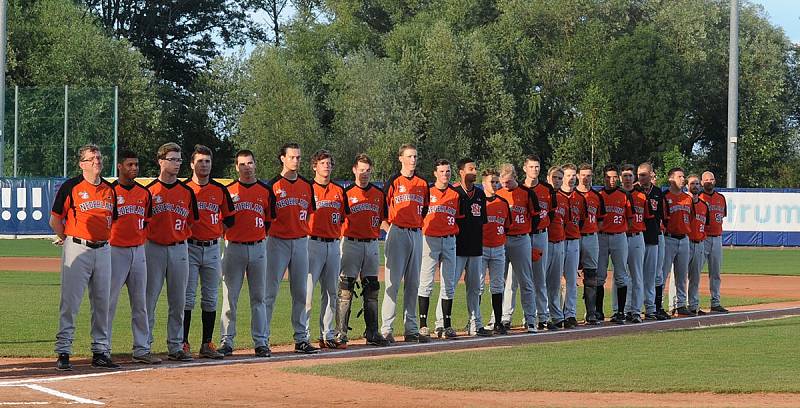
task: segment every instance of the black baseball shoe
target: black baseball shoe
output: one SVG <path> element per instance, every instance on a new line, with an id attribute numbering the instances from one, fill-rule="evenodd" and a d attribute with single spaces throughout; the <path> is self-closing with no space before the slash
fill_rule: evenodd
<path id="1" fill-rule="evenodd" d="M 308 342 L 306 341 L 301 341 L 303 342 L 296 343 L 294 349 L 295 353 L 306 354 L 314 354 L 319 353 L 319 349 L 313 346 Z"/>
<path id="2" fill-rule="evenodd" d="M 508 331 L 505 325 L 501 323 L 496 323 L 493 328 L 494 334 L 503 335 L 507 335 Z"/>
<path id="3" fill-rule="evenodd" d="M 271 356 L 271 351 L 269 347 L 267 346 L 259 346 L 255 348 L 255 357 L 264 358 L 272 357 Z"/>
<path id="4" fill-rule="evenodd" d="M 56 369 L 62 371 L 72 371 L 73 367 L 69 360 L 70 356 L 68 353 L 60 353 L 58 357 L 57 362 Z"/>
<path id="5" fill-rule="evenodd" d="M 617 324 L 625 324 L 625 315 L 621 312 L 616 312 L 618 313 L 614 313 L 611 319 L 611 322 Z"/>
<path id="6" fill-rule="evenodd" d="M 96 368 L 113 369 L 119 369 L 120 365 L 113 362 L 107 354 L 103 353 L 94 353 L 92 359 L 91 366 Z"/>
<path id="7" fill-rule="evenodd" d="M 710 310 L 711 310 L 712 313 L 719 313 L 724 314 L 729 313 L 729 310 L 720 305 L 716 305 L 718 306 L 711 306 Z"/>

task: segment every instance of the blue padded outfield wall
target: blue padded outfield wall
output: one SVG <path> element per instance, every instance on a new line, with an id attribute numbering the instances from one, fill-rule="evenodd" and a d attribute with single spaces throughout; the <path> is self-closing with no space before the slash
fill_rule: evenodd
<path id="1" fill-rule="evenodd" d="M 728 204 L 728 216 L 725 220 L 723 241 L 725 245 L 750 246 L 800 246 L 800 189 L 719 189 L 726 197 Z M 0 235 L 40 235 L 53 234 L 48 225 L 49 214 L 57 189 L 65 179 L 61 178 L 0 178 Z"/>

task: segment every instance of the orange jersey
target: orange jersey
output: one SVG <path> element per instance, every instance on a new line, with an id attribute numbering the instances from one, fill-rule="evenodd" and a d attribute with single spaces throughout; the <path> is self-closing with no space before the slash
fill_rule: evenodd
<path id="1" fill-rule="evenodd" d="M 604 213 L 600 227 L 600 232 L 612 234 L 628 232 L 628 220 L 632 217 L 630 197 L 626 192 L 618 188 L 611 190 L 602 189 L 598 194 L 602 197 L 603 205 L 603 213 Z"/>
<path id="2" fill-rule="evenodd" d="M 710 212 L 708 204 L 703 201 L 698 199 L 698 201 L 692 203 L 692 211 L 693 215 L 690 223 L 691 229 L 689 236 L 690 240 L 695 241 L 701 241 L 706 239 L 707 235 L 706 229 L 709 224 L 710 218 L 709 216 Z"/>
<path id="3" fill-rule="evenodd" d="M 457 190 L 449 185 L 443 190 L 432 185 L 429 189 L 429 204 L 426 215 L 424 219 L 423 230 L 423 235 L 434 237 L 439 237 L 458 234 L 459 228 L 455 220 L 462 217 L 461 212 L 461 196 Z"/>
<path id="4" fill-rule="evenodd" d="M 224 185 L 212 179 L 206 185 L 200 185 L 189 179 L 184 183 L 194 191 L 197 202 L 199 213 L 199 218 L 192 226 L 192 231 L 191 238 L 198 240 L 207 241 L 216 239 L 222 237 L 223 233 L 223 222 L 227 225 L 233 225 L 234 220 L 233 215 L 235 211 L 230 195 Z"/>
<path id="5" fill-rule="evenodd" d="M 423 221 L 429 202 L 429 193 L 427 181 L 415 174 L 411 177 L 406 177 L 398 173 L 387 181 L 384 189 L 389 210 L 388 217 L 389 223 L 405 228 L 419 228 L 423 227 Z"/>
<path id="6" fill-rule="evenodd" d="M 556 204 L 553 208 L 552 214 L 553 214 L 548 231 L 548 240 L 551 242 L 559 242 L 566 239 L 565 225 L 568 221 L 568 217 L 570 212 L 570 202 L 568 197 L 563 194 L 556 193 Z"/>
<path id="7" fill-rule="evenodd" d="M 343 188 L 336 183 L 330 182 L 326 185 L 322 185 L 315 182 L 313 184 L 314 200 L 316 204 L 316 211 L 311 215 L 309 223 L 310 227 L 310 235 L 325 238 L 338 239 L 341 235 L 342 224 L 344 224 L 345 214 L 349 211 Z"/>
<path id="8" fill-rule="evenodd" d="M 538 222 L 540 211 L 538 200 L 532 190 L 521 185 L 511 190 L 502 188 L 496 192 L 497 196 L 504 199 L 507 202 L 510 209 L 511 222 L 505 232 L 509 235 L 514 235 L 529 234 L 532 230 L 532 222 Z"/>
<path id="9" fill-rule="evenodd" d="M 370 183 L 366 188 L 362 188 L 353 183 L 345 189 L 345 195 L 347 200 L 349 211 L 346 216 L 343 228 L 343 236 L 357 239 L 378 239 L 380 236 L 380 228 L 381 222 L 387 219 L 388 211 L 385 196 L 382 190 Z"/>
<path id="10" fill-rule="evenodd" d="M 559 189 L 558 194 L 566 197 L 569 202 L 569 215 L 565 220 L 565 239 L 577 239 L 581 238 L 580 229 L 585 221 L 587 213 L 586 212 L 586 202 L 582 195 L 578 191 L 573 191 L 568 193 Z"/>
<path id="11" fill-rule="evenodd" d="M 117 197 L 117 208 L 118 218 L 112 225 L 110 240 L 111 245 L 119 247 L 130 247 L 142 245 L 145 241 L 147 232 L 146 227 L 152 213 L 151 205 L 152 201 L 150 192 L 144 187 L 135 182 L 130 186 L 123 186 L 117 180 L 112 184 Z"/>
<path id="12" fill-rule="evenodd" d="M 152 216 L 147 228 L 147 239 L 160 245 L 166 245 L 185 240 L 191 236 L 191 226 L 200 218 L 196 199 L 193 190 L 180 181 L 171 184 L 167 184 L 155 178 L 147 187 L 152 197 Z"/>
<path id="13" fill-rule="evenodd" d="M 226 187 L 234 207 L 234 224 L 225 231 L 225 239 L 232 242 L 253 242 L 265 239 L 271 218 L 271 206 L 274 201 L 271 188 L 261 181 L 248 184 L 236 180 Z"/>
<path id="14" fill-rule="evenodd" d="M 511 211 L 508 202 L 500 196 L 493 196 L 487 197 L 486 202 L 487 223 L 483 224 L 483 246 L 493 248 L 506 244 L 506 233 L 511 225 Z"/>
<path id="15" fill-rule="evenodd" d="M 116 198 L 113 186 L 108 182 L 101 178 L 100 183 L 96 186 L 87 181 L 80 175 L 64 182 L 57 192 L 52 209 L 51 214 L 64 222 L 64 234 L 90 241 L 107 241 L 110 236 L 113 220 L 117 217 L 116 206 Z"/>
<path id="16" fill-rule="evenodd" d="M 282 239 L 296 239 L 310 235 L 309 216 L 316 208 L 312 183 L 298 175 L 295 180 L 290 180 L 282 176 L 278 175 L 268 183 L 275 199 L 272 204 L 272 217 L 273 221 L 269 231 L 270 236 Z"/>
<path id="17" fill-rule="evenodd" d="M 713 237 L 722 235 L 723 218 L 727 217 L 727 206 L 725 197 L 721 194 L 715 191 L 709 194 L 704 191 L 700 193 L 699 198 L 707 204 L 709 209 L 709 222 L 706 228 L 707 235 Z"/>
<path id="18" fill-rule="evenodd" d="M 667 190 L 664 195 L 664 215 L 665 233 L 673 235 L 688 235 L 691 231 L 692 197 L 684 192 L 674 194 Z"/>
<path id="19" fill-rule="evenodd" d="M 580 230 L 581 234 L 591 234 L 599 231 L 599 226 L 598 221 L 604 216 L 603 207 L 603 198 L 598 192 L 591 188 L 586 192 L 577 192 L 583 197 L 586 207 L 586 218 Z"/>
<path id="20" fill-rule="evenodd" d="M 632 218 L 627 233 L 645 232 L 646 228 L 644 221 L 646 219 L 652 218 L 649 208 L 647 196 L 637 185 L 629 194 L 631 200 Z"/>
<path id="21" fill-rule="evenodd" d="M 552 186 L 544 182 L 540 182 L 532 188 L 530 188 L 534 193 L 538 200 L 539 212 L 539 221 L 537 227 L 534 229 L 542 230 L 548 227 L 553 219 L 556 205 L 557 207 L 556 197 L 556 193 Z"/>

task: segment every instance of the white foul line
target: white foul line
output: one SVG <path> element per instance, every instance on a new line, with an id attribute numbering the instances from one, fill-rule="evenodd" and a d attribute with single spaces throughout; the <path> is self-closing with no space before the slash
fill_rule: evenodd
<path id="1" fill-rule="evenodd" d="M 104 403 L 97 401 L 92 400 L 79 397 L 48 388 L 37 384 L 25 384 L 24 386 L 28 388 L 61 398 L 79 403 L 85 404 L 96 405 L 104 405 Z"/>

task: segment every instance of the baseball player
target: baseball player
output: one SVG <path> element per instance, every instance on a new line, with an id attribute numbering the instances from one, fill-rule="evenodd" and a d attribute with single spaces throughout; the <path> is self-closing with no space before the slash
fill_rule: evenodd
<path id="1" fill-rule="evenodd" d="M 183 331 L 184 335 L 183 348 L 186 353 L 190 353 L 189 333 L 193 307 L 194 309 L 198 279 L 201 287 L 201 298 L 202 340 L 199 356 L 203 358 L 222 359 L 224 355 L 218 352 L 212 340 L 216 317 L 216 311 L 221 265 L 221 247 L 220 243 L 224 230 L 231 227 L 234 222 L 234 206 L 228 191 L 222 184 L 210 178 L 213 157 L 212 152 L 208 147 L 196 144 L 189 163 L 193 172 L 191 179 L 186 181 L 186 185 L 193 190 L 198 203 L 199 219 L 192 225 L 192 232 L 188 242 L 189 264 L 189 275 L 187 283 Z"/>
<path id="2" fill-rule="evenodd" d="M 621 167 L 622 188 L 629 194 L 633 216 L 629 225 L 627 233 L 628 241 L 628 254 L 627 263 L 630 282 L 628 293 L 630 301 L 626 302 L 625 319 L 627 323 L 642 323 L 641 314 L 644 296 L 643 275 L 645 244 L 643 234 L 646 229 L 645 220 L 652 217 L 649 211 L 647 197 L 639 185 L 635 185 L 635 169 L 633 165 L 627 164 Z"/>
<path id="3" fill-rule="evenodd" d="M 483 226 L 486 222 L 486 197 L 483 191 L 474 187 L 477 179 L 477 167 L 475 161 L 469 157 L 457 161 L 457 167 L 461 183 L 453 187 L 461 196 L 461 203 L 462 217 L 455 220 L 459 230 L 456 236 L 456 262 L 454 282 L 458 283 L 464 272 L 466 291 L 468 319 L 466 331 L 469 335 L 491 336 L 492 332 L 483 327 L 480 305 L 481 289 L 484 275 L 482 271 L 483 233 Z M 442 327 L 443 321 L 442 304 L 441 299 L 437 304 L 437 327 Z"/>
<path id="4" fill-rule="evenodd" d="M 686 305 L 686 283 L 688 276 L 689 261 L 690 257 L 688 235 L 691 231 L 692 205 L 692 197 L 682 191 L 685 181 L 684 170 L 678 166 L 669 170 L 668 174 L 669 180 L 669 189 L 664 195 L 664 221 L 666 229 L 665 244 L 665 257 L 662 272 L 662 283 L 672 268 L 674 272 L 674 279 L 676 287 L 676 298 L 671 301 L 672 312 L 681 316 L 692 316 Z"/>
<path id="5" fill-rule="evenodd" d="M 558 328 L 564 328 L 564 313 L 562 308 L 561 289 L 561 279 L 564 272 L 565 248 L 565 221 L 569 218 L 570 206 L 569 198 L 562 194 L 556 194 L 556 201 L 552 208 L 553 216 L 549 225 L 548 234 L 548 259 L 546 270 L 546 284 L 550 323 Z M 548 183 L 553 186 L 562 186 L 563 172 L 560 166 L 553 166 L 548 170 L 547 177 Z"/>
<path id="6" fill-rule="evenodd" d="M 370 182 L 373 164 L 371 159 L 365 154 L 358 154 L 351 168 L 356 180 L 344 190 L 349 209 L 343 227 L 342 256 L 336 317 L 337 334 L 335 339 L 337 343 L 346 345 L 348 340 L 347 336 L 352 300 L 355 289 L 356 279 L 361 276 L 364 317 L 366 328 L 364 334 L 367 344 L 378 346 L 388 346 L 389 342 L 378 331 L 378 296 L 380 285 L 378 280 L 379 258 L 378 239 L 380 235 L 381 223 L 387 219 L 388 210 L 384 192 Z"/>
<path id="7" fill-rule="evenodd" d="M 576 311 L 577 307 L 577 273 L 580 256 L 580 240 L 581 236 L 580 229 L 584 223 L 587 216 L 586 203 L 581 194 L 575 191 L 575 186 L 577 167 L 573 164 L 569 163 L 562 166 L 563 179 L 557 194 L 559 203 L 565 201 L 570 205 L 564 224 L 565 234 L 563 272 L 566 284 L 566 292 L 562 304 L 561 300 L 564 321 L 563 328 L 568 329 L 577 327 Z"/>
<path id="8" fill-rule="evenodd" d="M 715 177 L 712 172 L 707 171 L 701 175 L 703 190 L 700 194 L 700 199 L 707 203 L 709 208 L 709 223 L 706 228 L 705 254 L 708 261 L 709 278 L 711 297 L 711 312 L 720 313 L 728 313 L 728 310 L 721 305 L 720 298 L 720 293 L 722 254 L 722 230 L 723 220 L 727 215 L 727 209 L 726 200 L 724 196 L 715 190 Z"/>
<path id="9" fill-rule="evenodd" d="M 267 246 L 267 289 L 266 294 L 267 338 L 269 338 L 273 310 L 282 279 L 288 268 L 289 280 L 292 303 L 291 321 L 294 330 L 295 352 L 303 354 L 314 354 L 320 351 L 309 343 L 306 310 L 306 295 L 309 266 L 308 255 L 309 215 L 317 209 L 312 184 L 298 174 L 301 158 L 301 149 L 297 143 L 289 143 L 281 146 L 279 158 L 282 164 L 282 172 L 268 183 L 275 198 L 271 208 L 273 221 L 268 231 Z"/>
<path id="10" fill-rule="evenodd" d="M 268 343 L 266 296 L 267 271 L 266 236 L 272 220 L 271 207 L 274 200 L 271 188 L 256 178 L 256 164 L 253 152 L 249 150 L 239 150 L 236 155 L 236 170 L 239 178 L 227 186 L 227 190 L 235 209 L 233 226 L 225 231 L 226 246 L 222 261 L 222 290 L 223 296 L 220 326 L 221 341 L 217 351 L 226 356 L 232 355 L 236 330 L 238 300 L 245 276 L 247 277 L 250 301 L 251 317 L 250 327 L 256 357 L 271 357 L 271 352 Z"/>
<path id="11" fill-rule="evenodd" d="M 483 192 L 486 196 L 486 206 L 487 222 L 483 225 L 482 275 L 480 283 L 484 283 L 485 278 L 483 274 L 488 272 L 490 280 L 490 288 L 493 316 L 502 316 L 503 308 L 503 293 L 505 289 L 506 258 L 505 254 L 506 234 L 511 225 L 511 212 L 508 202 L 495 193 L 502 188 L 499 179 L 499 173 L 493 169 L 486 169 L 482 175 Z M 507 334 L 507 328 L 501 321 L 495 320 L 491 328 L 494 334 Z"/>
<path id="12" fill-rule="evenodd" d="M 688 188 L 689 192 L 692 196 L 692 212 L 693 216 L 690 223 L 691 229 L 689 235 L 689 252 L 690 256 L 688 274 L 688 303 L 689 311 L 695 315 L 703 315 L 706 313 L 700 309 L 699 304 L 700 300 L 699 295 L 700 276 L 705 262 L 705 253 L 706 229 L 710 222 L 710 210 L 707 203 L 698 198 L 702 190 L 700 179 L 697 175 L 692 174 L 688 178 Z"/>
<path id="13" fill-rule="evenodd" d="M 167 335 L 168 359 L 176 361 L 192 361 L 192 355 L 183 349 L 183 321 L 189 270 L 189 258 L 186 240 L 190 237 L 192 225 L 199 219 L 197 200 L 192 189 L 177 179 L 182 161 L 180 146 L 170 142 L 159 147 L 157 154 L 160 170 L 159 177 L 151 182 L 147 187 L 152 197 L 152 216 L 147 228 L 147 241 L 145 248 L 147 271 L 147 282 L 146 295 L 149 336 L 149 345 L 152 345 L 157 302 L 166 279 L 168 308 Z"/>
<path id="14" fill-rule="evenodd" d="M 456 283 L 456 235 L 459 230 L 456 219 L 462 217 L 461 198 L 458 191 L 449 184 L 451 176 L 451 169 L 449 161 L 440 158 L 435 164 L 434 171 L 435 183 L 429 187 L 429 206 L 423 222 L 423 246 L 419 288 L 418 293 L 420 326 L 419 331 L 420 336 L 430 336 L 427 324 L 427 318 L 430 296 L 433 286 L 434 277 L 437 266 L 440 271 L 440 285 L 439 298 L 442 304 L 442 326 L 436 326 L 437 337 L 454 338 L 458 335 L 452 327 L 452 306 Z"/>
<path id="15" fill-rule="evenodd" d="M 111 282 L 108 323 L 110 344 L 112 339 L 112 326 L 121 289 L 126 284 L 130 303 L 133 344 L 132 361 L 147 364 L 159 364 L 162 360 L 151 354 L 148 342 L 148 321 L 146 299 L 146 285 L 147 273 L 145 255 L 146 226 L 152 212 L 150 192 L 135 181 L 139 171 L 138 155 L 130 151 L 124 149 L 120 154 L 117 166 L 119 178 L 112 183 L 117 199 L 118 218 L 112 225 L 110 238 L 111 270 Z"/>
<path id="16" fill-rule="evenodd" d="M 611 321 L 618 324 L 625 324 L 625 306 L 629 301 L 628 285 L 631 281 L 627 271 L 628 245 L 626 234 L 632 214 L 630 195 L 618 188 L 619 178 L 619 171 L 615 165 L 609 164 L 603 168 L 604 180 L 604 187 L 599 193 L 602 199 L 604 217 L 600 219 L 599 230 L 600 230 L 599 243 L 597 279 L 598 286 L 603 286 L 606 280 L 608 267 L 609 256 L 613 264 L 617 299 L 616 298 L 617 310 L 612 317 Z"/>
<path id="17" fill-rule="evenodd" d="M 534 225 L 538 225 L 541 212 L 538 199 L 532 190 L 519 185 L 516 180 L 516 171 L 511 163 L 501 164 L 499 180 L 503 187 L 495 193 L 507 201 L 511 212 L 511 223 L 506 230 L 506 241 L 505 248 L 506 262 L 504 275 L 506 277 L 501 324 L 505 326 L 506 331 L 510 328 L 513 309 L 509 307 L 509 301 L 505 297 L 512 298 L 510 305 L 514 305 L 513 292 L 510 290 L 508 281 L 513 279 L 520 290 L 526 328 L 528 333 L 536 333 L 535 314 L 536 308 L 533 279 L 532 264 L 532 250 L 530 234 Z"/>
<path id="18" fill-rule="evenodd" d="M 664 238 L 661 230 L 662 226 L 663 206 L 663 193 L 661 189 L 653 185 L 654 172 L 651 164 L 646 162 L 639 165 L 637 171 L 638 185 L 647 198 L 647 206 L 651 217 L 644 220 L 646 228 L 644 232 L 645 250 L 643 265 L 643 300 L 645 312 L 645 320 L 665 320 L 670 318 L 663 308 L 663 284 L 657 287 L 657 278 L 661 273 L 659 266 L 659 260 L 663 259 Z"/>
<path id="19" fill-rule="evenodd" d="M 546 276 L 549 254 L 548 228 L 554 216 L 554 210 L 556 206 L 556 198 L 555 189 L 549 184 L 538 180 L 541 167 L 541 161 L 537 155 L 530 155 L 525 158 L 524 169 L 526 175 L 524 186 L 532 191 L 537 198 L 540 213 L 538 224 L 532 226 L 531 235 L 532 247 L 542 252 L 540 260 L 534 260 L 532 266 L 535 301 L 538 321 L 538 329 L 542 331 L 545 327 L 549 330 L 559 329 L 549 318 L 549 305 Z"/>
<path id="20" fill-rule="evenodd" d="M 591 165 L 584 163 L 579 166 L 578 185 L 576 189 L 583 198 L 586 206 L 586 218 L 580 230 L 581 235 L 580 250 L 580 262 L 583 273 L 583 280 L 584 290 L 583 295 L 586 311 L 585 321 L 587 325 L 595 325 L 604 320 L 603 306 L 604 296 L 604 287 L 598 284 L 598 275 L 597 266 L 599 251 L 598 230 L 599 232 L 598 220 L 604 216 L 603 197 L 592 188 L 593 169 Z"/>
<path id="21" fill-rule="evenodd" d="M 308 245 L 308 256 L 309 268 L 307 282 L 305 307 L 307 318 L 306 327 L 310 327 L 310 318 L 313 300 L 314 288 L 319 280 L 321 286 L 319 326 L 320 330 L 319 348 L 346 348 L 346 343 L 335 340 L 334 323 L 336 310 L 338 278 L 341 266 L 340 236 L 345 214 L 349 211 L 343 187 L 331 181 L 331 175 L 335 162 L 329 151 L 319 150 L 312 157 L 312 168 L 315 174 L 313 186 L 314 198 L 317 208 L 309 220 L 310 235 Z"/>
<path id="22" fill-rule="evenodd" d="M 111 257 L 108 245 L 112 224 L 117 215 L 114 188 L 101 177 L 103 166 L 103 156 L 96 145 L 90 144 L 78 148 L 79 165 L 82 174 L 64 182 L 57 192 L 49 223 L 57 238 L 53 244 L 63 247 L 61 269 L 61 286 L 59 331 L 56 336 L 55 351 L 58 355 L 56 366 L 57 370 L 69 371 L 74 368 L 69 362 L 75 329 L 75 318 L 79 310 L 85 288 L 89 287 L 89 298 L 92 311 L 91 327 L 93 359 L 91 363 L 93 367 L 112 369 L 120 367 L 110 359 L 109 322 L 109 300 L 111 284 Z"/>
<path id="23" fill-rule="evenodd" d="M 401 170 L 386 182 L 384 188 L 389 213 L 388 220 L 389 226 L 385 242 L 385 292 L 382 308 L 382 336 L 391 343 L 395 343 L 392 326 L 396 315 L 396 302 L 399 283 L 404 280 L 404 340 L 408 342 L 429 342 L 429 337 L 420 334 L 416 319 L 416 303 L 420 281 L 420 271 L 422 256 L 422 237 L 421 230 L 429 202 L 429 192 L 427 182 L 416 174 L 417 149 L 413 145 L 405 144 L 399 148 L 398 159 L 401 164 Z"/>

